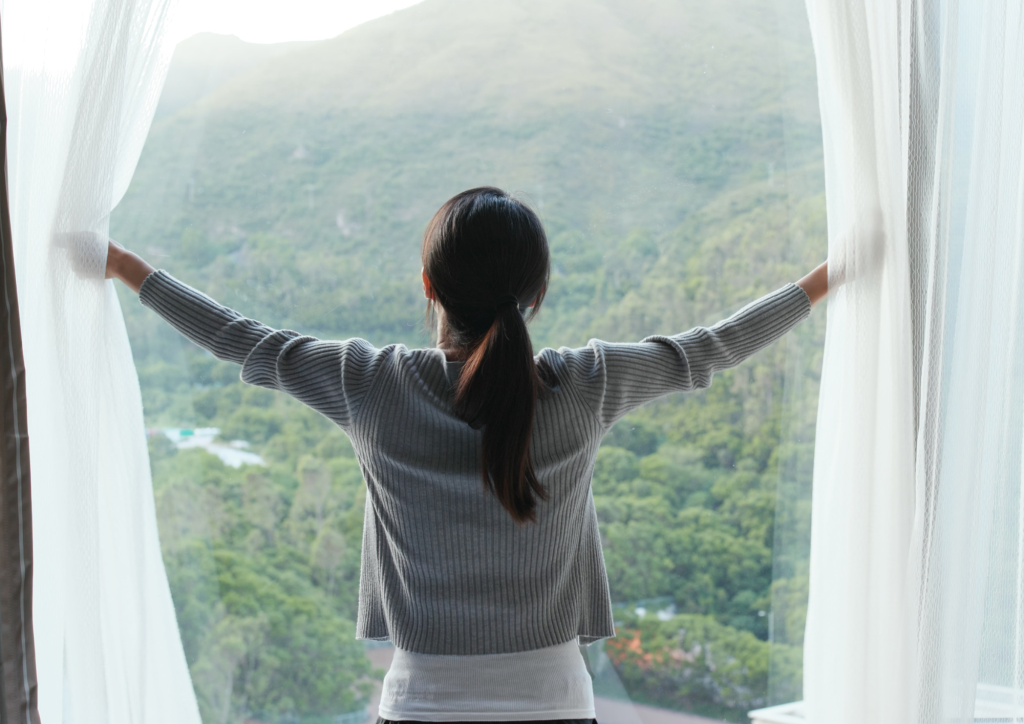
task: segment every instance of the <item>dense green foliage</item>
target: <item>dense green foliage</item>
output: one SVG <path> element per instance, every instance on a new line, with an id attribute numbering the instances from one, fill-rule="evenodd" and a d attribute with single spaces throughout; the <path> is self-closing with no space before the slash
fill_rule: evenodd
<path id="1" fill-rule="evenodd" d="M 428 0 L 331 40 L 299 47 L 242 73 L 155 123 L 131 188 L 112 220 L 113 236 L 222 301 L 268 323 L 330 337 L 363 336 L 375 343 L 425 344 L 417 240 L 435 207 L 461 189 L 486 182 L 522 192 L 538 207 L 552 241 L 553 273 L 548 299 L 532 330 L 536 346 L 578 345 L 593 337 L 625 341 L 711 323 L 771 289 L 799 277 L 825 254 L 825 227 L 810 43 L 784 24 L 783 2 L 729 0 L 711 7 L 693 0 L 583 0 L 474 3 L 467 0 Z M 797 694 L 806 586 L 807 488 L 824 316 L 817 313 L 784 341 L 723 375 L 704 393 L 664 400 L 631 414 L 608 435 L 592 480 L 614 601 L 624 604 L 657 597 L 674 602 L 676 617 L 637 618 L 623 605 L 622 635 L 608 645 L 609 658 L 631 695 L 656 704 L 737 719 L 751 707 Z M 125 296 L 125 307 L 150 427 L 220 427 L 222 440 L 246 440 L 268 465 L 231 469 L 203 450 L 176 450 L 161 436 L 150 437 L 162 543 L 185 647 L 206 724 L 257 716 L 270 721 L 331 716 L 360 708 L 373 672 L 352 636 L 365 489 L 351 448 L 341 430 L 288 398 L 240 384 L 237 369 L 197 350 Z M 197 64 L 185 43 L 176 57 L 178 95 Z"/>
<path id="2" fill-rule="evenodd" d="M 150 446 L 161 540 L 185 649 L 205 722 L 231 721 L 246 713 L 272 722 L 290 714 L 333 715 L 357 709 L 368 693 L 370 669 L 361 645 L 354 638 L 355 590 L 358 574 L 364 490 L 359 469 L 343 435 L 335 430 L 332 448 L 329 463 L 312 454 L 296 460 L 276 456 L 266 469 L 248 466 L 237 470 L 223 465 L 218 458 L 202 450 L 177 450 L 162 436 L 152 437 Z M 243 405 L 231 416 L 245 424 L 282 422 L 293 445 L 323 454 L 333 435 L 319 416 L 299 410 L 271 411 L 254 389 L 243 392 L 252 409 Z"/>
<path id="3" fill-rule="evenodd" d="M 728 719 L 737 718 L 754 706 L 762 706 L 766 703 L 764 693 L 768 687 L 770 655 L 776 658 L 778 667 L 793 672 L 800 669 L 800 653 L 798 647 L 782 644 L 770 645 L 747 631 L 720 624 L 711 616 L 681 614 L 664 621 L 650 615 L 639 618 L 630 616 L 618 629 L 618 635 L 606 644 L 607 654 L 633 698 L 646 703 L 670 707 Z"/>

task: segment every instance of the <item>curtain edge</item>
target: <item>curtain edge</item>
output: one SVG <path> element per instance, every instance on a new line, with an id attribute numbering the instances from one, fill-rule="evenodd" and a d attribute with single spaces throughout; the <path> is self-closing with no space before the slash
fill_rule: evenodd
<path id="1" fill-rule="evenodd" d="M 32 549 L 29 441 L 27 427 L 25 373 L 13 252 L 7 177 L 7 117 L 2 55 L 2 28 L 0 28 L 0 163 L 3 175 L 0 191 L 0 262 L 3 274 L 0 278 L 0 355 L 3 380 L 0 384 L 0 529 L 0 724 L 39 724 L 32 612 Z"/>

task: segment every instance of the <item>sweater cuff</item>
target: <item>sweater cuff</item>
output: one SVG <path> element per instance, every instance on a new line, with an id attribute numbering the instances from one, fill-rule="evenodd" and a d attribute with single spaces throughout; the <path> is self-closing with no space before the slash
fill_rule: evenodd
<path id="1" fill-rule="evenodd" d="M 795 283 L 789 283 L 775 292 L 772 296 L 778 305 L 783 316 L 793 318 L 792 327 L 805 319 L 810 315 L 812 305 L 809 297 L 802 287 Z"/>
<path id="2" fill-rule="evenodd" d="M 804 290 L 793 282 L 749 304 L 712 328 L 738 355 L 741 360 L 772 344 L 809 316 L 811 309 L 810 299 Z"/>
<path id="3" fill-rule="evenodd" d="M 209 297 L 178 280 L 163 270 L 156 270 L 146 278 L 140 288 L 139 299 L 141 304 L 152 309 L 185 336 L 198 345 L 206 349 L 219 358 L 241 364 L 254 346 L 272 331 L 256 322 L 245 318 L 237 312 L 218 303 Z"/>

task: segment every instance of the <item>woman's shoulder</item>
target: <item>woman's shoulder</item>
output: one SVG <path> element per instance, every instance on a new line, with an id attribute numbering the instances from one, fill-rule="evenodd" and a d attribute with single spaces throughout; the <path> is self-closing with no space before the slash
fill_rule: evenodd
<path id="1" fill-rule="evenodd" d="M 544 364 L 556 369 L 561 368 L 571 371 L 577 371 L 600 364 L 606 348 L 615 345 L 598 339 L 590 339 L 583 347 L 574 347 L 562 346 L 557 348 L 545 347 L 535 355 L 535 359 L 539 365 Z"/>
<path id="2" fill-rule="evenodd" d="M 652 343 L 656 338 L 648 338 L 639 342 L 625 343 L 615 343 L 593 338 L 584 346 L 574 347 L 544 348 L 535 357 L 543 378 L 545 373 L 557 379 L 562 387 L 573 387 L 588 397 L 606 387 L 610 375 L 630 371 L 637 360 L 658 351 L 661 345 Z"/>
<path id="3" fill-rule="evenodd" d="M 603 348 L 608 344 L 600 340 L 592 339 L 584 347 L 574 347 L 544 348 L 534 356 L 542 379 L 547 383 L 547 377 L 552 378 L 557 386 L 576 386 L 587 383 L 598 375 L 603 365 Z"/>

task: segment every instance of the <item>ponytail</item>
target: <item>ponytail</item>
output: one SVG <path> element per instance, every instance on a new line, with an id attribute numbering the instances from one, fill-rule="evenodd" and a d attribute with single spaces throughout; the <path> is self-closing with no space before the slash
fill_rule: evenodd
<path id="1" fill-rule="evenodd" d="M 475 427 L 482 426 L 482 475 L 484 483 L 517 523 L 536 522 L 536 497 L 546 500 L 548 495 L 537 479 L 530 458 L 530 443 L 537 395 L 540 384 L 525 320 L 519 311 L 518 304 L 506 303 L 500 305 L 490 328 L 464 364 L 456 392 L 456 408 L 462 418 Z"/>
<path id="2" fill-rule="evenodd" d="M 548 244 L 540 221 L 534 212 L 499 189 L 486 187 L 463 192 L 447 202 L 435 215 L 424 236 L 423 268 L 436 300 L 444 310 L 443 342 L 468 353 L 455 391 L 455 412 L 470 425 L 482 430 L 481 473 L 484 485 L 517 523 L 536 522 L 537 498 L 547 500 L 547 494 L 536 475 L 530 459 L 530 443 L 540 382 L 525 318 L 520 309 L 521 300 L 532 306 L 529 319 L 536 315 L 545 294 L 549 272 Z"/>

